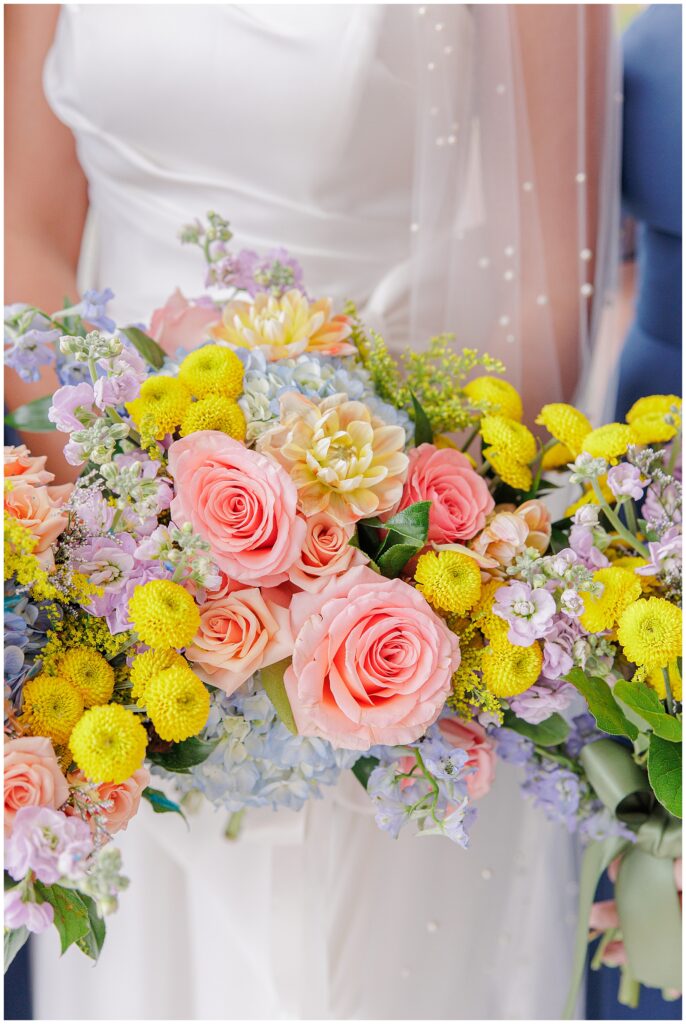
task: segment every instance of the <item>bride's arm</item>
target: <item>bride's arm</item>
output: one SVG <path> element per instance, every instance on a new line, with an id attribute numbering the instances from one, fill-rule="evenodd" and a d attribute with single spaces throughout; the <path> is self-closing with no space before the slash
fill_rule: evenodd
<path id="1" fill-rule="evenodd" d="M 77 160 L 73 135 L 53 114 L 45 98 L 42 85 L 43 65 L 53 38 L 60 6 L 11 4 L 5 6 L 5 302 L 27 302 L 51 312 L 62 307 L 65 296 L 76 300 L 76 270 L 88 203 L 86 179 Z M 59 383 L 53 369 L 47 368 L 38 383 L 26 383 L 9 370 L 5 401 L 10 408 L 55 390 Z M 26 441 L 49 455 L 53 470 L 57 468 L 65 437 L 58 434 L 27 435 Z"/>

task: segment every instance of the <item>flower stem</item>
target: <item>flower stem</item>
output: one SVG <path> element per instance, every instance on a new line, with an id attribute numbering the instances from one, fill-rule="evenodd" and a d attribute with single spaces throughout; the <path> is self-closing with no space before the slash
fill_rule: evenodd
<path id="1" fill-rule="evenodd" d="M 599 504 L 607 518 L 620 536 L 624 538 L 642 557 L 648 559 L 649 553 L 645 547 L 625 526 L 606 500 L 598 483 L 597 479 L 593 479 L 591 483 Z"/>
<path id="2" fill-rule="evenodd" d="M 479 432 L 479 425 L 477 425 L 472 431 L 466 441 L 463 445 L 461 449 L 462 452 L 467 452 Z"/>
<path id="3" fill-rule="evenodd" d="M 673 716 L 675 713 L 674 699 L 671 687 L 671 682 L 669 676 L 669 666 L 661 668 L 665 685 L 666 697 L 669 711 Z"/>

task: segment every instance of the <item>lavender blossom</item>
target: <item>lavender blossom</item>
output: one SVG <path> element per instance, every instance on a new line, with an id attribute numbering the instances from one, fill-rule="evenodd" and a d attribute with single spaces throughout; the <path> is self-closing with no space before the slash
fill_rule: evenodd
<path id="1" fill-rule="evenodd" d="M 552 628 L 552 621 L 556 611 L 555 599 L 545 588 L 532 589 L 527 583 L 514 582 L 496 592 L 493 608 L 494 613 L 509 624 L 508 639 L 513 644 L 526 647 L 531 646 L 535 639 L 545 637 Z"/>
<path id="2" fill-rule="evenodd" d="M 84 292 L 79 310 L 82 319 L 104 331 L 111 333 L 116 330 L 116 324 L 106 313 L 108 303 L 115 297 L 111 289 L 107 288 L 101 292 L 90 290 Z"/>
<path id="3" fill-rule="evenodd" d="M 54 911 L 52 905 L 46 902 L 40 903 L 31 898 L 35 893 L 27 891 L 25 887 L 19 886 L 5 891 L 4 920 L 5 928 L 16 929 L 24 927 L 30 932 L 38 934 L 44 931 L 54 922 Z"/>
<path id="4" fill-rule="evenodd" d="M 12 833 L 5 843 L 5 866 L 11 877 L 18 881 L 32 871 L 38 880 L 48 885 L 56 884 L 63 876 L 75 881 L 85 873 L 85 861 L 93 849 L 91 832 L 87 824 L 76 817 L 67 817 L 64 813 L 44 807 L 22 807 L 15 816 Z"/>
<path id="5" fill-rule="evenodd" d="M 607 476 L 607 483 L 614 496 L 620 501 L 628 497 L 639 502 L 643 496 L 643 492 L 647 482 L 637 467 L 627 462 L 623 462 L 609 468 Z"/>

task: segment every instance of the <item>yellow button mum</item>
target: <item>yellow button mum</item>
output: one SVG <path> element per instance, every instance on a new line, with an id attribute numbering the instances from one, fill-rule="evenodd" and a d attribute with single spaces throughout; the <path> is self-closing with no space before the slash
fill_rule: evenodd
<path id="1" fill-rule="evenodd" d="M 82 716 L 84 711 L 83 700 L 75 686 L 64 678 L 42 674 L 25 683 L 22 692 L 22 723 L 27 726 L 32 735 L 49 737 L 57 744 L 64 744 L 68 741 L 74 727 Z"/>
<path id="2" fill-rule="evenodd" d="M 210 343 L 192 352 L 182 362 L 179 369 L 179 379 L 196 398 L 201 399 L 214 395 L 232 399 L 239 397 L 242 391 L 244 372 L 243 364 L 234 351 L 227 347 Z"/>
<path id="3" fill-rule="evenodd" d="M 244 441 L 246 434 L 246 421 L 243 413 L 237 403 L 221 395 L 217 395 L 204 398 L 190 405 L 182 421 L 180 433 L 184 436 L 204 430 L 215 430 L 220 431 L 239 441 Z"/>
<path id="4" fill-rule="evenodd" d="M 198 734 L 206 724 L 210 708 L 209 693 L 202 682 L 186 664 L 182 665 L 177 664 L 161 672 L 149 680 L 146 686 L 146 706 L 148 714 L 159 736 L 164 740 L 179 742 Z"/>
<path id="5" fill-rule="evenodd" d="M 512 644 L 504 637 L 495 637 L 483 652 L 482 663 L 482 674 L 484 684 L 491 693 L 499 697 L 511 697 L 523 692 L 533 685 L 541 674 L 543 657 L 540 645 L 536 641 L 530 647 L 520 647 Z"/>
<path id="6" fill-rule="evenodd" d="M 575 457 L 581 452 L 584 439 L 592 430 L 591 424 L 585 415 L 572 406 L 564 403 L 553 403 L 544 406 L 536 420 L 536 424 L 543 425 L 554 438 L 569 449 Z"/>
<path id="7" fill-rule="evenodd" d="M 659 413 L 649 413 L 634 419 L 631 423 L 631 428 L 635 444 L 645 445 L 668 442 L 676 435 L 677 429 L 676 425 L 668 422 L 665 416 Z"/>
<path id="8" fill-rule="evenodd" d="M 149 680 L 164 670 L 176 665 L 187 665 L 185 661 L 177 651 L 169 648 L 159 650 L 149 650 L 137 655 L 132 662 L 129 677 L 132 685 L 131 696 L 141 707 L 145 707 L 145 700 L 146 686 Z"/>
<path id="9" fill-rule="evenodd" d="M 198 609 L 191 595 L 180 585 L 169 580 L 152 580 L 136 588 L 128 606 L 129 615 L 134 628 L 140 640 L 148 646 L 155 648 L 186 647 L 191 643 L 200 625 L 200 617 Z"/>
<path id="10" fill-rule="evenodd" d="M 485 443 L 493 448 L 501 455 L 506 456 L 521 464 L 528 464 L 536 457 L 536 444 L 534 436 L 526 426 L 514 420 L 500 415 L 494 416 L 488 415 L 481 420 L 480 433 Z"/>
<path id="11" fill-rule="evenodd" d="M 664 675 L 662 667 L 649 672 L 646 678 L 646 682 L 653 688 L 661 699 L 665 700 L 667 696 Z M 671 692 L 674 699 L 681 703 L 682 701 L 682 678 L 675 663 L 671 663 L 668 669 Z"/>
<path id="12" fill-rule="evenodd" d="M 118 784 L 125 781 L 143 764 L 147 743 L 147 733 L 137 716 L 131 711 L 118 704 L 110 704 L 92 708 L 86 712 L 72 732 L 69 744 L 76 763 L 90 781 L 98 783 L 106 782 Z"/>
<path id="13" fill-rule="evenodd" d="M 548 471 L 566 467 L 570 463 L 574 461 L 574 456 L 568 447 L 558 442 L 554 444 L 544 452 L 542 460 L 542 471 Z"/>
<path id="14" fill-rule="evenodd" d="M 645 396 L 637 400 L 632 406 L 626 415 L 626 422 L 632 424 L 637 420 L 647 415 L 658 415 L 663 417 L 670 414 L 674 406 L 680 412 L 682 404 L 682 398 L 676 395 L 671 394 L 667 395 L 657 395 Z"/>
<path id="15" fill-rule="evenodd" d="M 500 588 L 505 585 L 503 581 L 498 579 L 492 579 L 482 587 L 482 592 L 479 600 L 472 610 L 471 618 L 486 637 L 491 639 L 497 636 L 506 636 L 509 630 L 508 622 L 493 613 L 493 608 L 495 595 Z"/>
<path id="16" fill-rule="evenodd" d="M 596 571 L 593 575 L 594 581 L 602 585 L 602 593 L 598 598 L 586 593 L 582 594 L 585 609 L 580 618 L 581 624 L 590 633 L 598 633 L 613 629 L 623 611 L 640 596 L 642 590 L 640 581 L 636 574 L 629 569 L 611 566 Z"/>
<path id="17" fill-rule="evenodd" d="M 157 439 L 161 439 L 168 433 L 174 433 L 180 425 L 191 401 L 191 394 L 180 380 L 167 376 L 149 377 L 142 383 L 139 397 L 126 404 L 127 409 L 137 426 L 141 426 L 144 418 L 154 424 L 154 434 Z"/>
<path id="18" fill-rule="evenodd" d="M 60 676 L 70 682 L 80 692 L 85 708 L 106 703 L 110 700 L 114 688 L 115 676 L 113 668 L 101 654 L 89 647 L 76 647 L 67 651 L 57 662 L 57 670 Z"/>
<path id="19" fill-rule="evenodd" d="M 526 492 L 530 490 L 533 480 L 532 473 L 528 465 L 522 464 L 492 447 L 484 449 L 483 453 L 496 474 L 508 485 L 518 490 Z"/>
<path id="20" fill-rule="evenodd" d="M 628 660 L 649 670 L 666 667 L 681 654 L 682 640 L 682 612 L 679 607 L 662 598 L 653 597 L 636 601 L 621 614 L 618 627 L 618 638 Z"/>
<path id="21" fill-rule="evenodd" d="M 465 385 L 464 392 L 476 406 L 486 406 L 488 411 L 500 414 L 510 419 L 521 421 L 523 414 L 523 407 L 521 398 L 518 392 L 508 381 L 495 377 L 486 375 L 474 379 Z"/>
<path id="22" fill-rule="evenodd" d="M 415 573 L 418 589 L 435 608 L 461 615 L 465 615 L 478 602 L 481 592 L 481 575 L 477 562 L 468 555 L 459 552 L 447 551 L 427 552 L 419 558 Z"/>
<path id="23" fill-rule="evenodd" d="M 584 451 L 594 457 L 604 459 L 612 464 L 616 463 L 621 456 L 625 454 L 630 444 L 635 443 L 633 432 L 629 425 L 617 423 L 609 423 L 590 432 L 584 439 L 582 447 Z"/>

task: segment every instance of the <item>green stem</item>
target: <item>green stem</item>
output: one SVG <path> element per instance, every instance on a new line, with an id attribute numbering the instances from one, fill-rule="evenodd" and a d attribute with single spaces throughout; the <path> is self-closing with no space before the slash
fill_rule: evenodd
<path id="1" fill-rule="evenodd" d="M 669 676 L 669 667 L 663 667 L 662 671 L 665 687 L 667 702 L 670 713 L 674 716 L 675 712 L 674 698 L 671 687 L 671 684 Z"/>
<path id="2" fill-rule="evenodd" d="M 243 820 L 245 813 L 245 809 L 241 809 L 240 811 L 234 812 L 229 817 L 224 833 L 225 838 L 229 840 L 234 841 L 238 838 L 241 830 Z"/>
<path id="3" fill-rule="evenodd" d="M 619 987 L 617 999 L 619 1003 L 634 1009 L 638 1006 L 640 995 L 640 983 L 632 976 L 627 968 L 622 967 Z"/>
<path id="4" fill-rule="evenodd" d="M 650 556 L 648 551 L 623 524 L 614 510 L 610 507 L 603 494 L 597 479 L 593 479 L 591 483 L 599 504 L 607 518 L 619 535 L 631 545 L 638 553 L 642 557 L 647 559 Z"/>
<path id="5" fill-rule="evenodd" d="M 627 522 L 629 528 L 634 535 L 639 533 L 635 507 L 633 499 L 629 498 L 626 502 L 624 506 L 626 514 Z"/>
<path id="6" fill-rule="evenodd" d="M 479 432 L 479 424 L 473 430 L 466 441 L 463 445 L 461 449 L 462 452 L 467 452 Z"/>
<path id="7" fill-rule="evenodd" d="M 605 931 L 599 943 L 590 965 L 592 970 L 598 970 L 602 965 L 603 957 L 607 947 L 619 934 L 619 929 L 615 928 L 611 928 Z"/>
<path id="8" fill-rule="evenodd" d="M 549 748 L 534 743 L 534 750 L 540 756 L 560 764 L 580 775 L 581 773 L 577 765 L 570 759 L 564 755 L 554 752 Z"/>

